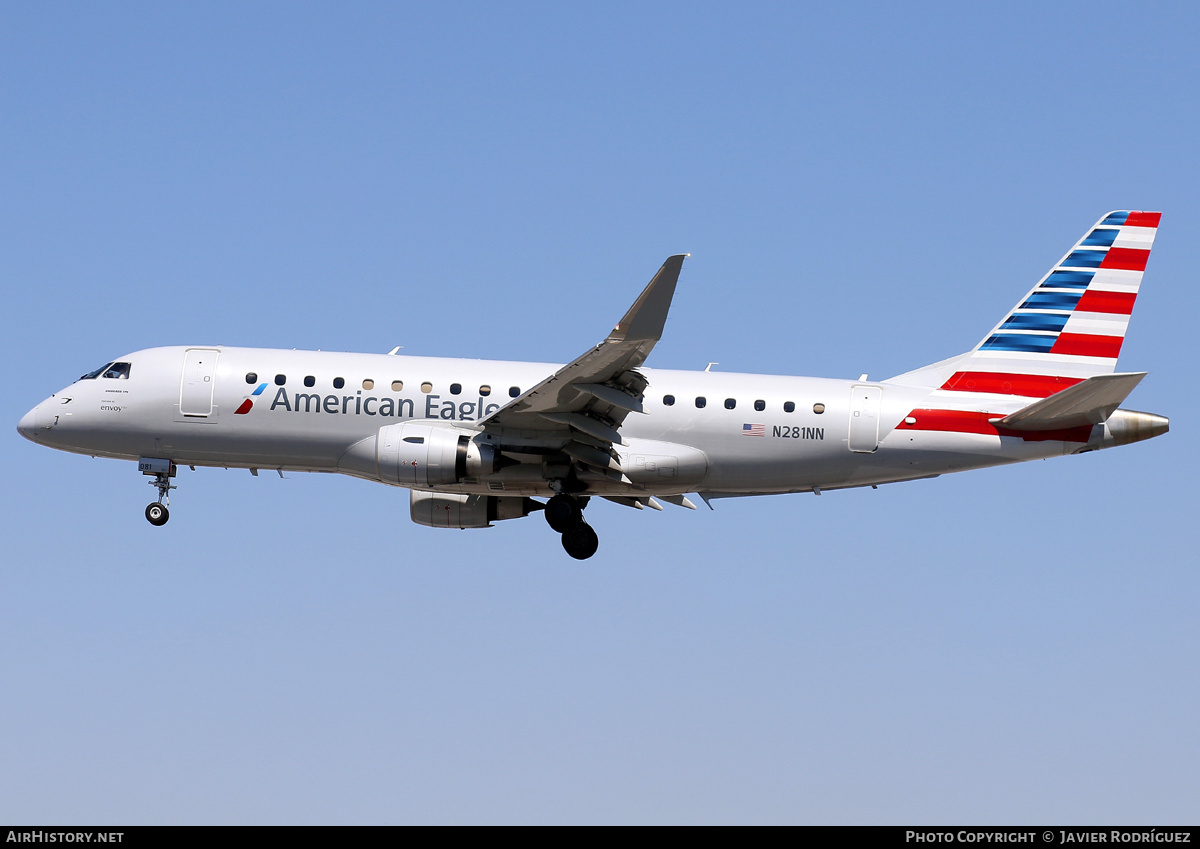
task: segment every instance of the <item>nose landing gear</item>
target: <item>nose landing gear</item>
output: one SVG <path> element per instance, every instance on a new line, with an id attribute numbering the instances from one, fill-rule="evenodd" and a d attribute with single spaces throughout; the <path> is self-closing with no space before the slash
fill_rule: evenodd
<path id="1" fill-rule="evenodd" d="M 177 470 L 175 464 L 169 460 L 152 459 L 142 458 L 139 462 L 139 470 L 145 475 L 153 475 L 154 479 L 147 482 L 158 489 L 158 501 L 146 506 L 145 515 L 150 523 L 155 526 L 161 526 L 166 524 L 169 518 L 169 491 L 178 488 L 170 483 L 170 479 L 175 476 Z"/>
<path id="2" fill-rule="evenodd" d="M 547 522 L 553 530 L 561 534 L 561 541 L 564 549 L 573 559 L 584 560 L 594 555 L 598 547 L 598 537 L 594 530 L 584 521 L 583 510 L 586 499 L 580 499 L 559 491 L 546 503 L 544 514 Z"/>

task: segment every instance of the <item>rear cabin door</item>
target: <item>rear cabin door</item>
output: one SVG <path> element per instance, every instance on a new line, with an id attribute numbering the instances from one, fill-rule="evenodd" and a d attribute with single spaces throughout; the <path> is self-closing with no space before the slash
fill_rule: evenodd
<path id="1" fill-rule="evenodd" d="M 189 349 L 185 352 L 180 395 L 180 414 L 186 417 L 207 418 L 212 414 L 215 383 L 215 372 L 219 351 L 212 349 Z"/>
<path id="2" fill-rule="evenodd" d="M 882 392 L 881 387 L 858 385 L 852 388 L 848 442 L 848 447 L 852 452 L 869 453 L 873 452 L 878 448 L 879 419 Z"/>

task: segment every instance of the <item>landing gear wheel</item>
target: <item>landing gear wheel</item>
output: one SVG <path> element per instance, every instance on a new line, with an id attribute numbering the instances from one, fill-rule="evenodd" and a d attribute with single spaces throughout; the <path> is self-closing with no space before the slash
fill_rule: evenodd
<path id="1" fill-rule="evenodd" d="M 561 533 L 565 533 L 573 526 L 582 522 L 582 510 L 577 499 L 561 494 L 552 497 L 545 505 L 544 514 L 547 522 L 554 531 Z"/>
<path id="2" fill-rule="evenodd" d="M 145 513 L 147 519 L 153 526 L 161 526 L 166 524 L 169 518 L 169 512 L 167 507 L 160 503 L 155 502 L 147 506 Z"/>
<path id="3" fill-rule="evenodd" d="M 562 533 L 561 541 L 564 549 L 573 559 L 584 560 L 594 555 L 598 547 L 598 538 L 596 533 L 588 524 L 580 522 Z"/>

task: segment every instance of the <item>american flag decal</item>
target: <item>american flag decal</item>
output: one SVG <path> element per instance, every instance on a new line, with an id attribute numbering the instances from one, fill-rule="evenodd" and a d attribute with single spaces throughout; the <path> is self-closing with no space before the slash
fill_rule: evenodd
<path id="1" fill-rule="evenodd" d="M 761 437 L 765 437 L 765 424 L 752 424 L 748 423 L 743 425 L 742 436 Z"/>

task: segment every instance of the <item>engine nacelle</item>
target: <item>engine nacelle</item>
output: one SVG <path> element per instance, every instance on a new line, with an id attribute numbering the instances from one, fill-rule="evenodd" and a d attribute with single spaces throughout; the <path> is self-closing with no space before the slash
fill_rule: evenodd
<path id="1" fill-rule="evenodd" d="M 427 492 L 412 490 L 410 504 L 410 516 L 415 523 L 430 527 L 463 529 L 491 527 L 491 522 L 527 516 L 531 511 L 542 508 L 542 504 L 529 498 Z"/>
<path id="2" fill-rule="evenodd" d="M 339 461 L 339 471 L 403 487 L 434 487 L 458 483 L 468 478 L 476 478 L 496 471 L 496 452 L 474 431 L 448 426 L 406 422 L 381 427 L 376 435 L 362 440 L 351 447 Z"/>

